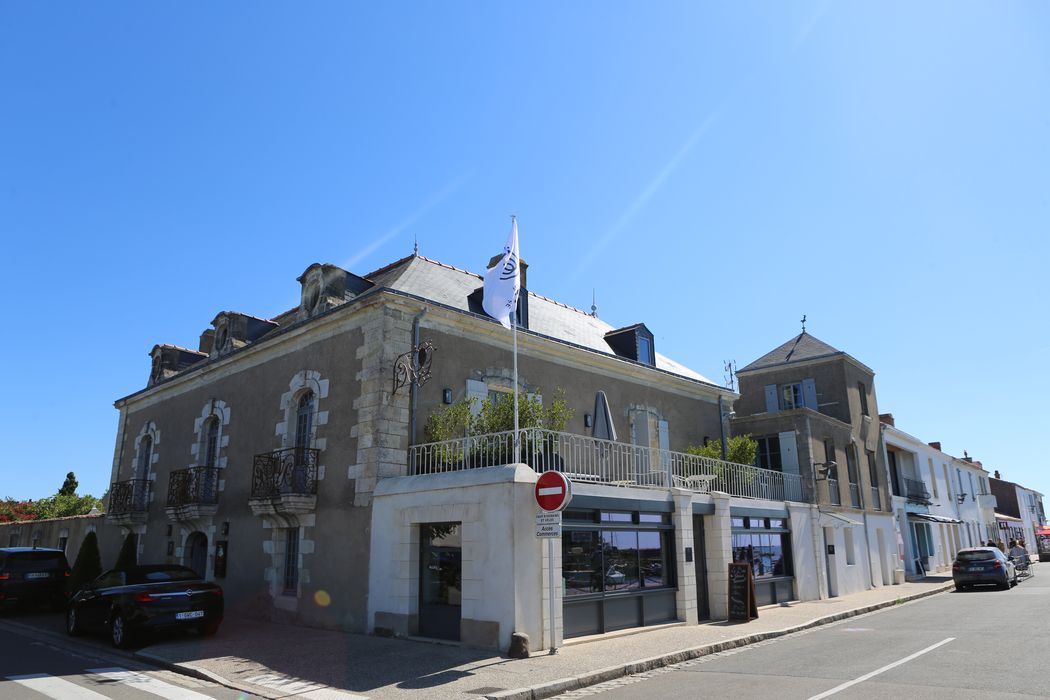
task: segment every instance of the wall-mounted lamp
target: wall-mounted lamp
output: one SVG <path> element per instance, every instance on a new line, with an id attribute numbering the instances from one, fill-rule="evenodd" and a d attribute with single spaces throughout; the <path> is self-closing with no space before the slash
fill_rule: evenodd
<path id="1" fill-rule="evenodd" d="M 444 388 L 442 394 L 442 399 L 444 404 L 452 404 L 453 400 L 453 396 L 451 388 Z"/>
<path id="2" fill-rule="evenodd" d="M 960 492 L 956 497 L 957 503 L 961 504 L 965 501 L 968 495 L 968 494 L 964 492 Z"/>
<path id="3" fill-rule="evenodd" d="M 837 467 L 837 463 L 832 460 L 826 462 L 814 463 L 813 466 L 815 470 L 815 480 L 826 480 L 831 469 Z"/>
<path id="4" fill-rule="evenodd" d="M 593 427 L 593 418 L 591 414 L 587 413 L 588 414 L 584 414 L 584 426 L 588 428 Z"/>

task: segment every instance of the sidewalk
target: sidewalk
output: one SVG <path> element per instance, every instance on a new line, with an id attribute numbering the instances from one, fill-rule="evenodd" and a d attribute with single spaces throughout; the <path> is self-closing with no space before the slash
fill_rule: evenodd
<path id="1" fill-rule="evenodd" d="M 841 598 L 760 609 L 759 618 L 748 623 L 707 623 L 700 625 L 674 625 L 639 633 L 566 645 L 554 656 L 541 653 L 520 661 L 494 655 L 486 651 L 423 641 L 389 639 L 239 619 L 227 619 L 215 638 L 178 637 L 162 641 L 133 653 L 136 658 L 269 698 L 297 697 L 323 699 L 366 697 L 382 700 L 424 695 L 430 700 L 450 698 L 539 698 L 777 636 L 941 592 L 951 587 L 951 578 L 932 577 L 922 581 L 881 588 Z"/>

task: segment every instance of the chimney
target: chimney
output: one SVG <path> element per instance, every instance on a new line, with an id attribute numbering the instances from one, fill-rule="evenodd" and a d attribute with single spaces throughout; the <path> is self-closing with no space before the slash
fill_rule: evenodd
<path id="1" fill-rule="evenodd" d="M 519 260 L 520 280 L 520 286 L 522 290 L 527 290 L 527 275 L 528 263 L 525 262 L 523 258 Z M 492 257 L 486 269 L 490 269 L 496 265 L 503 257 L 502 251 L 501 253 Z"/>
<path id="2" fill-rule="evenodd" d="M 933 448 L 939 451 L 941 451 L 941 444 L 938 440 L 933 442 L 929 442 L 928 445 Z"/>
<path id="3" fill-rule="evenodd" d="M 879 414 L 879 421 L 892 427 L 896 427 L 895 426 L 894 418 L 892 413 L 887 413 L 883 414 Z"/>
<path id="4" fill-rule="evenodd" d="M 994 473 L 994 478 L 999 479 L 1001 479 L 1000 472 L 997 470 L 995 470 Z"/>

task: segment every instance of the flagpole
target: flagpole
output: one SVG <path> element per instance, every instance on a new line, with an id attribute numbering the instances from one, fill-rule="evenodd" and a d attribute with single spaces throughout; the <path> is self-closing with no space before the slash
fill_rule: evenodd
<path id="1" fill-rule="evenodd" d="M 518 396 L 518 369 L 517 332 L 516 313 L 512 313 L 511 317 L 513 344 L 513 390 L 514 412 L 514 435 L 513 439 L 514 449 L 514 464 L 520 463 L 519 415 Z"/>

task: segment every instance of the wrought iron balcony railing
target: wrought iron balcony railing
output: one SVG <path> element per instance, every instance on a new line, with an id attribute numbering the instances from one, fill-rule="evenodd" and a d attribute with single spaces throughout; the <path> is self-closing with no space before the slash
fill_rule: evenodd
<path id="1" fill-rule="evenodd" d="M 519 430 L 519 460 L 538 472 L 553 470 L 562 471 L 571 481 L 643 488 L 683 488 L 699 492 L 720 491 L 741 497 L 773 500 L 808 501 L 801 476 L 689 454 L 651 448 L 567 433 L 531 428 Z M 514 463 L 514 432 L 506 431 L 440 442 L 414 445 L 409 448 L 409 472 L 414 475 L 432 474 Z"/>
<path id="2" fill-rule="evenodd" d="M 167 507 L 180 507 L 194 505 L 215 505 L 218 501 L 218 485 L 219 469 L 215 467 L 194 467 L 175 471 L 170 474 L 167 497 Z"/>
<path id="3" fill-rule="evenodd" d="M 930 494 L 926 489 L 924 482 L 916 479 L 904 478 L 905 491 L 907 500 L 914 503 L 923 504 L 928 505 L 932 503 Z"/>
<path id="4" fill-rule="evenodd" d="M 310 448 L 290 448 L 254 455 L 251 498 L 276 498 L 286 495 L 308 496 L 317 494 L 317 484 L 318 450 Z"/>
<path id="5" fill-rule="evenodd" d="M 149 479 L 131 479 L 112 483 L 110 490 L 108 512 L 112 515 L 118 515 L 134 513 L 143 513 L 148 510 L 149 500 Z"/>
<path id="6" fill-rule="evenodd" d="M 827 481 L 828 486 L 829 502 L 833 505 L 841 505 L 841 496 L 840 496 L 838 480 L 833 478 L 828 478 Z"/>
<path id="7" fill-rule="evenodd" d="M 855 508 L 862 508 L 861 497 L 861 493 L 859 484 L 854 482 L 850 482 L 849 487 L 851 506 Z"/>

